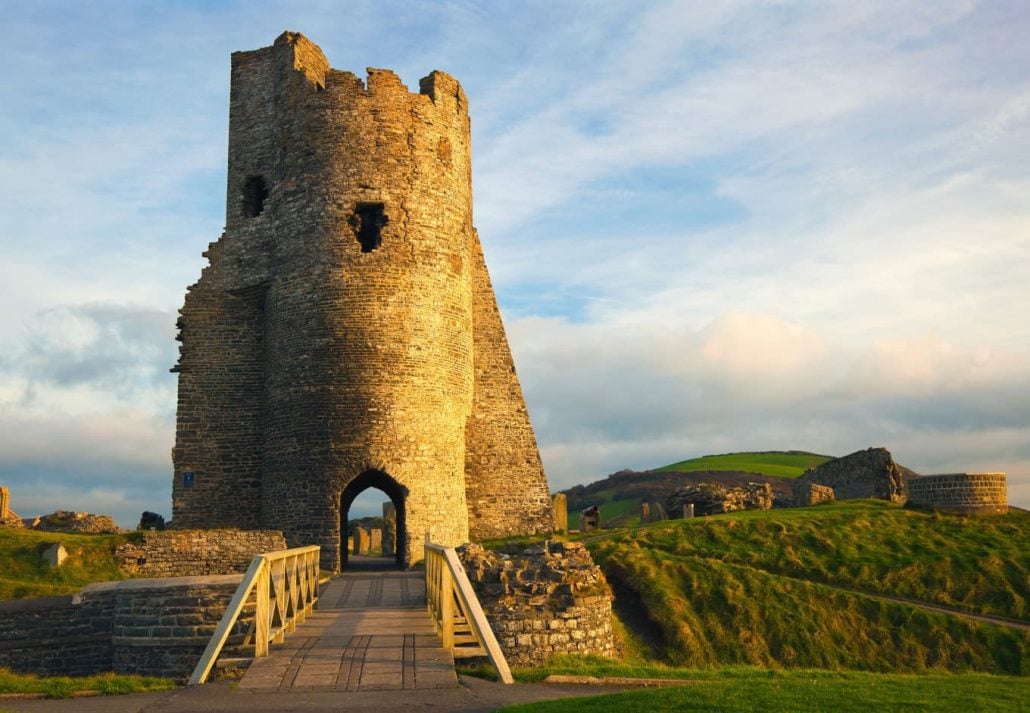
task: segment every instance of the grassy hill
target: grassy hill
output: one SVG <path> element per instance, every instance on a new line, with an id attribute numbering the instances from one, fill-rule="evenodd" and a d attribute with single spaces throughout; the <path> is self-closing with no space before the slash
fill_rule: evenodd
<path id="1" fill-rule="evenodd" d="M 677 665 L 695 667 L 744 664 L 777 667 L 912 672 L 941 669 L 1030 675 L 1030 633 L 866 596 L 862 592 L 922 600 L 974 612 L 1030 621 L 1030 518 L 1021 512 L 987 519 L 919 512 L 873 501 L 854 501 L 810 508 L 739 513 L 701 519 L 670 521 L 634 530 L 611 531 L 584 540 L 619 591 L 621 600 L 646 610 L 663 659 Z"/>
<path id="2" fill-rule="evenodd" d="M 708 455 L 667 465 L 654 470 L 669 472 L 731 471 L 791 478 L 799 476 L 806 470 L 832 459 L 833 457 L 801 451 L 771 451 L 767 452 L 746 452 L 717 455 Z"/>
<path id="3" fill-rule="evenodd" d="M 98 581 L 125 579 L 114 559 L 114 549 L 133 535 L 86 535 L 36 531 L 5 527 L 0 530 L 0 599 L 64 595 L 74 593 L 87 584 Z M 54 543 L 63 544 L 70 555 L 61 568 L 52 571 L 43 560 L 41 553 Z"/>

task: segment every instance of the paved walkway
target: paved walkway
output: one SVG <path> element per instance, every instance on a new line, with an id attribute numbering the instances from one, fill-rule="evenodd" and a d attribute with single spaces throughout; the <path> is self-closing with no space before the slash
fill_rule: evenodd
<path id="1" fill-rule="evenodd" d="M 331 581 L 322 591 L 315 612 L 279 645 L 272 645 L 268 656 L 254 661 L 239 683 L 239 692 L 270 693 L 344 691 L 373 691 L 456 687 L 457 681 L 452 653 L 442 647 L 426 609 L 424 575 L 420 572 L 362 570 L 356 568 Z"/>

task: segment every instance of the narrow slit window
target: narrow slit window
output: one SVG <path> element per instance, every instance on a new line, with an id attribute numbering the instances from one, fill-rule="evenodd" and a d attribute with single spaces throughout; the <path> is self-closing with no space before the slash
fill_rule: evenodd
<path id="1" fill-rule="evenodd" d="M 266 181 L 263 176 L 248 176 L 245 181 L 243 191 L 243 210 L 245 217 L 252 218 L 258 216 L 263 212 L 265 200 L 267 199 L 269 193 Z"/>
<path id="2" fill-rule="evenodd" d="M 376 249 L 381 245 L 382 229 L 388 222 L 388 218 L 385 213 L 383 203 L 359 203 L 356 207 L 355 213 L 351 219 L 351 225 L 355 230 L 357 239 L 361 246 L 361 252 L 370 252 Z"/>

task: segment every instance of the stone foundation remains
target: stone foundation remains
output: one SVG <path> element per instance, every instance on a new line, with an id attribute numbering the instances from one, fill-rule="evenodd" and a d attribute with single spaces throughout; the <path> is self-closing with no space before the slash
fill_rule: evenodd
<path id="1" fill-rule="evenodd" d="M 729 488 L 717 483 L 702 483 L 690 485 L 668 496 L 666 504 L 668 512 L 683 512 L 686 505 L 692 505 L 694 514 L 698 516 L 717 514 L 749 509 L 772 509 L 774 499 L 772 487 L 768 482 L 756 483 L 751 482 L 741 487 Z"/>
<path id="2" fill-rule="evenodd" d="M 794 487 L 795 505 L 800 506 L 810 506 L 825 502 L 835 501 L 835 493 L 833 488 L 815 483 L 809 482 L 795 482 Z"/>
<path id="3" fill-rule="evenodd" d="M 908 502 L 916 506 L 966 513 L 997 514 L 1008 512 L 1006 473 L 964 473 L 929 475 L 908 478 Z"/>
<path id="4" fill-rule="evenodd" d="M 243 575 L 212 576 L 107 582 L 90 585 L 74 596 L 5 601 L 0 602 L 0 667 L 42 675 L 65 675 L 80 676 L 109 672 L 185 678 L 191 673 L 215 629 Z M 230 649 L 239 645 L 254 615 L 245 611 L 230 638 Z"/>
<path id="5" fill-rule="evenodd" d="M 128 576 L 148 578 L 215 575 L 245 572 L 255 555 L 287 548 L 281 531 L 220 529 L 216 530 L 179 530 L 147 531 L 136 533 L 135 540 L 116 547 L 115 557 L 120 570 Z"/>
<path id="6" fill-rule="evenodd" d="M 509 664 L 513 666 L 525 666 L 543 663 L 555 654 L 572 653 L 612 656 L 614 652 L 611 603 L 613 596 L 602 571 L 593 561 L 585 547 L 578 543 L 549 541 L 512 555 L 494 553 L 474 544 L 458 548 L 458 553 Z"/>

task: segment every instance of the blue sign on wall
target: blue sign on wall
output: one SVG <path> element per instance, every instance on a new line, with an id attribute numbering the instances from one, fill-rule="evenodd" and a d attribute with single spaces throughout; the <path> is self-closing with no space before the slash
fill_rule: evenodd
<path id="1" fill-rule="evenodd" d="M 195 483 L 195 476 L 194 472 L 188 471 L 182 473 L 182 488 L 193 488 Z"/>

